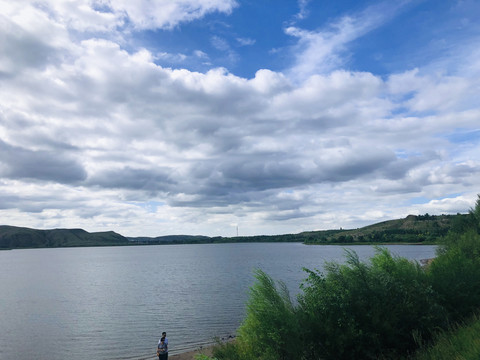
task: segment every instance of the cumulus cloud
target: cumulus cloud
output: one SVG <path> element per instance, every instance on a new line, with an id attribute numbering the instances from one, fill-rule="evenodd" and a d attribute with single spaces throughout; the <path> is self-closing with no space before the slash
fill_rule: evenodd
<path id="1" fill-rule="evenodd" d="M 470 107 L 474 106 L 476 94 L 479 82 L 476 78 L 471 79 L 467 79 L 461 74 L 455 75 L 435 74 L 421 74 L 418 69 L 415 69 L 404 73 L 391 75 L 388 82 L 389 88 L 392 94 L 397 95 L 402 105 L 415 112 L 422 112 L 434 109 L 447 111 L 456 110 L 465 110 Z"/>
<path id="2" fill-rule="evenodd" d="M 126 0 L 117 0 L 113 1 L 107 0 L 66 0 L 34 2 L 27 0 L 20 0 L 13 2 L 2 0 L 2 12 L 26 21 L 25 17 L 35 14 L 48 17 L 56 23 L 80 32 L 107 32 L 123 26 L 131 26 L 135 29 L 170 29 L 181 23 L 191 21 L 202 17 L 209 13 L 218 12 L 229 14 L 238 4 L 233 0 L 177 0 L 159 1 L 141 0 L 134 2 Z M 33 23 L 38 22 L 33 19 Z"/>
<path id="3" fill-rule="evenodd" d="M 141 29 L 164 28 L 171 28 L 183 22 L 190 21 L 203 17 L 207 14 L 215 11 L 229 13 L 238 5 L 235 0 L 183 0 L 168 1 L 170 0 L 156 1 L 144 0 L 133 2 L 126 0 L 115 0 L 106 2 L 108 8 L 112 9 L 116 13 L 126 13 L 130 22 L 132 22 L 136 28 Z"/>
<path id="4" fill-rule="evenodd" d="M 50 181 L 54 181 L 62 183 L 73 183 L 83 181 L 86 177 L 86 173 L 82 165 L 71 156 L 60 153 L 45 151 L 38 151 L 12 146 L 0 140 L 0 152 L 1 156 L 0 165 L 0 176 L 8 178 L 19 179 L 28 179 Z"/>
<path id="5" fill-rule="evenodd" d="M 286 32 L 299 39 L 299 55 L 293 67 L 284 73 L 262 68 L 251 78 L 240 77 L 221 67 L 202 72 L 160 66 L 154 62 L 161 55 L 173 62 L 182 60 L 182 54 L 158 53 L 145 48 L 128 49 L 114 36 L 119 27 L 146 28 L 170 28 L 213 11 L 231 12 L 236 2 L 195 1 L 155 2 L 97 1 L 92 3 L 80 1 L 46 2 L 43 7 L 30 2 L 1 2 L 0 30 L 5 40 L 1 43 L 0 74 L 2 81 L 0 93 L 0 214 L 6 223 L 42 227 L 84 227 L 90 230 L 114 229 L 127 235 L 154 235 L 178 233 L 228 235 L 228 224 L 234 223 L 255 233 L 279 233 L 354 225 L 405 215 L 414 210 L 405 201 L 406 194 L 427 199 L 423 212 L 456 211 L 474 198 L 479 176 L 478 141 L 460 145 L 455 133 L 475 137 L 480 116 L 475 100 L 478 83 L 473 60 L 463 68 L 469 71 L 443 76 L 419 68 L 383 78 L 371 73 L 336 69 L 345 60 L 340 57 L 346 44 L 386 20 L 375 7 L 356 17 L 345 17 L 323 30 L 311 31 L 291 27 Z M 217 48 L 229 53 L 229 43 L 219 36 L 212 41 Z M 463 193 L 459 200 L 428 201 L 449 194 Z M 207 54 L 197 49 L 192 55 L 208 60 Z"/>

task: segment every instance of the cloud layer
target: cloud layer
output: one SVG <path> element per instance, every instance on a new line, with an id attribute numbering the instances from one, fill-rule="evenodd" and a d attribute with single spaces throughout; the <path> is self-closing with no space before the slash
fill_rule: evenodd
<path id="1" fill-rule="evenodd" d="M 480 57 L 466 56 L 449 73 L 433 71 L 427 66 L 385 76 L 342 69 L 341 55 L 346 43 L 388 20 L 374 17 L 372 9 L 363 12 L 356 18 L 344 18 L 334 23 L 335 32 L 313 32 L 290 26 L 286 33 L 299 38 L 296 62 L 284 72 L 262 69 L 251 78 L 239 77 L 220 67 L 203 73 L 157 65 L 155 53 L 145 48 L 130 49 L 128 33 L 148 29 L 170 29 L 213 12 L 231 13 L 239 5 L 233 1 L 111 1 L 79 1 L 32 2 L 28 1 L 0 2 L 0 54 L 0 214 L 5 224 L 46 228 L 79 226 L 89 230 L 114 230 L 129 236 L 175 234 L 233 235 L 236 224 L 243 235 L 282 233 L 307 230 L 358 226 L 411 213 L 453 213 L 467 211 L 478 191 L 480 172 L 479 130 L 480 112 L 477 99 L 480 82 Z M 309 2 L 302 1 L 302 14 Z"/>

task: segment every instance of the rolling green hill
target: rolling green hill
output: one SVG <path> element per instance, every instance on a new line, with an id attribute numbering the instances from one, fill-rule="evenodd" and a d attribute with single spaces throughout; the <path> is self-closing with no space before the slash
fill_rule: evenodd
<path id="1" fill-rule="evenodd" d="M 106 232 L 100 232 L 90 233 L 81 229 L 65 229 L 39 230 L 21 227 L 7 226 L 0 226 L 0 248 L 32 248 L 55 247 L 97 246 L 102 246 L 125 245 L 129 244 L 128 239 L 112 231 Z"/>
<path id="2" fill-rule="evenodd" d="M 305 242 L 310 244 L 341 243 L 413 243 L 434 242 L 440 237 L 446 235 L 448 231 L 462 226 L 463 222 L 468 221 L 468 214 L 446 215 L 430 215 L 427 214 L 418 216 L 410 215 L 402 219 L 391 220 L 378 223 L 357 229 L 345 230 L 340 230 L 334 233 L 321 232 L 313 232 L 303 233 L 306 237 Z"/>

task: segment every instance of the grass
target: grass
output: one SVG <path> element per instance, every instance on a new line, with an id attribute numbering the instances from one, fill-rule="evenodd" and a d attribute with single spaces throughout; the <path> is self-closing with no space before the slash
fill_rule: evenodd
<path id="1" fill-rule="evenodd" d="M 418 351 L 414 359 L 417 360 L 476 360 L 480 359 L 480 316 L 475 316 L 470 322 L 449 332 L 443 332 L 439 334 L 433 346 Z"/>

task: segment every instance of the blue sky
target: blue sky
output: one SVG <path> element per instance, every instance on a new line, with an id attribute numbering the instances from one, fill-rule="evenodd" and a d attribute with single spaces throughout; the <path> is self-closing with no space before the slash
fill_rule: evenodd
<path id="1" fill-rule="evenodd" d="M 297 39 L 285 30 L 294 26 L 311 32 L 338 34 L 340 30 L 337 26 L 348 17 L 354 22 L 372 22 L 367 28 L 338 48 L 342 68 L 354 71 L 366 71 L 385 76 L 393 72 L 400 72 L 431 63 L 439 58 L 448 57 L 452 51 L 470 36 L 478 36 L 479 26 L 476 20 L 479 10 L 479 2 L 427 1 L 404 1 L 392 6 L 392 2 L 366 1 L 303 1 L 285 1 L 280 4 L 276 1 L 247 1 L 237 3 L 231 13 L 212 13 L 197 21 L 177 25 L 173 28 L 134 32 L 133 39 L 135 46 L 143 46 L 158 52 L 172 54 L 171 58 L 159 58 L 156 63 L 163 66 L 176 66 L 178 61 L 175 55 L 185 55 L 189 60 L 184 59 L 185 66 L 194 71 L 206 71 L 212 67 L 225 67 L 231 72 L 239 76 L 249 78 L 253 77 L 258 69 L 268 69 L 281 72 L 292 66 L 295 61 L 295 53 L 291 50 L 299 46 Z M 193 50 L 204 52 L 208 59 L 194 57 Z"/>
<path id="2" fill-rule="evenodd" d="M 321 229 L 350 228 L 414 214 L 435 214 L 465 212 L 473 205 L 480 188 L 480 108 L 478 100 L 480 85 L 480 1 L 313 1 L 180 0 L 176 1 L 80 0 L 0 1 L 0 215 L 4 224 L 39 228 L 80 227 L 90 231 L 113 230 L 128 236 L 153 236 L 170 234 L 235 235 L 237 226 L 241 235 L 293 233 Z"/>

